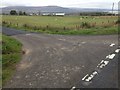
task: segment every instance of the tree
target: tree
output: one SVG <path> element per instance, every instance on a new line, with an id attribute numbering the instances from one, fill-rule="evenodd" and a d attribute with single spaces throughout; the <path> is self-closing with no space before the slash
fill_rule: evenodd
<path id="1" fill-rule="evenodd" d="M 27 15 L 26 12 L 23 12 L 23 15 Z"/>
<path id="2" fill-rule="evenodd" d="M 21 11 L 19 11 L 19 15 L 23 15 L 23 12 Z"/>
<path id="3" fill-rule="evenodd" d="M 17 14 L 16 10 L 11 10 L 10 13 L 10 15 L 17 15 Z"/>

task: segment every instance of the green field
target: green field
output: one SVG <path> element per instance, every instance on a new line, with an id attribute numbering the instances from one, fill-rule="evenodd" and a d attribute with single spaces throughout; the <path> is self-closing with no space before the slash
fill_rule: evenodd
<path id="1" fill-rule="evenodd" d="M 22 53 L 21 54 L 22 50 L 21 52 L 22 48 L 22 44 L 16 40 L 8 36 L 2 35 L 2 80 L 3 86 L 7 80 L 10 79 L 11 76 L 14 72 L 16 68 L 16 63 L 18 63 L 20 61 Z"/>
<path id="2" fill-rule="evenodd" d="M 117 26 L 116 22 L 118 18 L 116 17 L 118 16 L 66 16 L 62 17 L 54 16 L 11 16 L 7 15 L 2 17 L 3 26 L 12 27 L 14 28 L 28 30 L 36 32 L 40 32 L 54 34 L 117 34 Z"/>

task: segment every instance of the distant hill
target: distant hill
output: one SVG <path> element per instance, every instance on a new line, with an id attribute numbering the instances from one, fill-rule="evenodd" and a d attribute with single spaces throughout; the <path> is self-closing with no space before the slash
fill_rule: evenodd
<path id="1" fill-rule="evenodd" d="M 47 12 L 63 12 L 67 14 L 69 13 L 73 13 L 86 12 L 107 12 L 111 10 L 107 9 L 97 9 L 83 8 L 68 8 L 57 6 L 43 6 L 39 7 L 25 6 L 8 6 L 10 7 L 6 7 L 2 8 L 2 12 L 4 13 L 8 13 L 12 10 L 20 11 L 24 11 L 28 13 L 32 13 Z"/>
<path id="2" fill-rule="evenodd" d="M 71 8 L 78 11 L 79 12 L 107 12 L 111 10 L 109 9 L 104 9 L 92 8 Z"/>
<path id="3" fill-rule="evenodd" d="M 2 8 L 3 13 L 8 13 L 12 10 L 20 11 L 24 11 L 28 13 L 33 13 L 46 12 L 61 12 L 70 13 L 77 12 L 77 10 L 72 10 L 74 9 L 67 8 L 56 6 L 46 6 L 40 7 L 36 7 L 26 6 L 28 7 L 24 6 L 11 6 L 13 7 L 8 7 Z"/>

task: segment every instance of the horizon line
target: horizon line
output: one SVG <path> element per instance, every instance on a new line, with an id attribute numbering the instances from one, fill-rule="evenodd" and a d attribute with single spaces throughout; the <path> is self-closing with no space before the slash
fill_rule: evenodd
<path id="1" fill-rule="evenodd" d="M 76 8 L 81 9 L 79 8 L 83 9 L 81 8 L 86 9 L 112 9 L 110 8 L 103 8 L 91 7 L 76 7 L 64 6 L 53 5 L 49 5 L 39 6 L 29 6 L 23 5 L 17 6 L 18 5 L 14 6 L 6 6 L 0 7 L 0 8 L 13 7 L 44 7 L 53 6 L 65 8 Z M 118 9 L 113 9 L 116 10 Z"/>

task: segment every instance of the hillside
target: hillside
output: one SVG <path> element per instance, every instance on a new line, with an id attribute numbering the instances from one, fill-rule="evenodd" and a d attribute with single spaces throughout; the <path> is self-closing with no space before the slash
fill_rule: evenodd
<path id="1" fill-rule="evenodd" d="M 24 11 L 28 13 L 32 13 L 47 12 L 57 12 L 72 13 L 87 12 L 107 12 L 111 10 L 107 9 L 98 9 L 84 8 L 68 8 L 57 6 L 43 6 L 39 7 L 25 6 L 9 6 L 11 7 L 6 7 L 2 8 L 2 12 L 4 13 L 8 13 L 12 10 L 20 11 Z"/>

